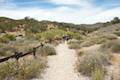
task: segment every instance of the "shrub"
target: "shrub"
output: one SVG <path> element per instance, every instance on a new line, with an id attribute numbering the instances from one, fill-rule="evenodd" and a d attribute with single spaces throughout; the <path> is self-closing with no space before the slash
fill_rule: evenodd
<path id="1" fill-rule="evenodd" d="M 109 40 L 113 40 L 117 39 L 117 36 L 113 34 L 108 34 L 110 35 L 103 35 L 102 38 L 105 38 Z"/>
<path id="2" fill-rule="evenodd" d="M 116 46 L 115 44 L 112 48 L 112 51 L 115 52 L 120 52 L 120 45 L 118 43 Z"/>
<path id="3" fill-rule="evenodd" d="M 103 68 L 96 68 L 95 71 L 92 72 L 92 79 L 90 80 L 104 80 L 104 72 Z"/>
<path id="4" fill-rule="evenodd" d="M 85 47 L 93 46 L 91 45 L 98 44 L 102 44 L 109 40 L 114 40 L 118 38 L 114 35 L 112 34 L 107 35 L 109 34 L 102 34 L 100 35 L 95 35 L 87 36 L 87 38 L 84 38 L 84 42 L 80 45 L 82 46 Z"/>
<path id="5" fill-rule="evenodd" d="M 66 35 L 70 36 L 75 39 L 79 40 L 83 38 L 82 37 L 79 33 L 75 33 L 68 31 L 67 30 Z"/>
<path id="6" fill-rule="evenodd" d="M 117 31 L 113 33 L 116 34 L 118 36 L 120 36 L 120 31 Z"/>
<path id="7" fill-rule="evenodd" d="M 84 53 L 84 51 L 80 49 L 77 51 L 78 56 L 82 56 Z"/>
<path id="8" fill-rule="evenodd" d="M 7 43 L 9 42 L 9 39 L 5 37 L 0 37 L 0 42 Z"/>
<path id="9" fill-rule="evenodd" d="M 25 37 L 30 40 L 30 39 L 33 40 L 35 39 L 35 34 L 29 31 L 26 31 L 25 33 Z"/>
<path id="10" fill-rule="evenodd" d="M 6 34 L 2 37 L 5 37 L 9 39 L 10 40 L 15 40 L 15 36 L 10 34 Z"/>
<path id="11" fill-rule="evenodd" d="M 118 40 L 111 40 L 113 41 L 109 41 L 102 45 L 101 48 L 105 50 L 109 50 L 113 52 L 120 52 L 120 41 Z"/>
<path id="12" fill-rule="evenodd" d="M 0 42 L 2 42 L 7 43 L 7 42 L 16 40 L 15 36 L 10 34 L 6 34 L 1 37 L 0 38 Z"/>
<path id="13" fill-rule="evenodd" d="M 46 45 L 42 47 L 38 50 L 41 55 L 56 55 L 56 52 L 53 46 L 49 45 Z"/>
<path id="14" fill-rule="evenodd" d="M 0 43 L 0 56 L 8 56 L 12 54 L 16 51 L 18 50 L 15 48 L 16 47 L 11 44 L 7 43 L 8 44 L 2 43 Z"/>
<path id="15" fill-rule="evenodd" d="M 119 17 L 114 17 L 114 19 L 110 22 L 113 24 L 120 23 L 120 21 Z"/>
<path id="16" fill-rule="evenodd" d="M 91 76 L 91 74 L 94 70 L 95 71 L 96 68 L 102 68 L 103 66 L 108 64 L 109 63 L 108 59 L 108 55 L 107 55 L 103 53 L 97 52 L 98 53 L 93 53 L 89 54 L 91 53 L 87 54 L 86 54 L 79 58 L 78 65 L 78 70 L 81 74 L 89 76 Z"/>
<path id="17" fill-rule="evenodd" d="M 24 60 L 18 63 L 15 61 L 10 61 L 3 63 L 0 64 L 0 80 L 27 80 L 38 77 L 38 75 L 39 77 L 45 67 L 45 63 L 42 63 L 43 60 L 37 59 L 33 59 L 35 60 Z"/>
<path id="18" fill-rule="evenodd" d="M 77 39 L 81 39 L 81 37 L 78 33 L 74 33 L 70 31 L 66 31 L 58 29 L 52 29 L 54 30 L 49 30 L 44 32 L 38 33 L 36 35 L 36 39 L 43 41 L 47 40 L 50 41 L 54 41 L 58 39 L 63 39 L 61 38 L 65 35 L 71 36 L 73 38 Z"/>
<path id="19" fill-rule="evenodd" d="M 8 56 L 14 53 L 14 51 L 17 51 L 13 48 L 8 46 L 3 46 L 5 47 L 1 47 L 0 50 L 0 56 Z"/>
<path id="20" fill-rule="evenodd" d="M 88 37 L 83 40 L 84 42 L 80 45 L 83 47 L 87 47 L 97 44 L 101 44 L 105 42 L 106 42 L 107 39 L 97 35 L 96 36 L 94 35 L 89 37 Z"/>
<path id="21" fill-rule="evenodd" d="M 80 45 L 81 42 L 76 40 L 71 40 L 67 43 L 69 44 L 69 48 L 74 49 L 80 49 L 81 48 Z"/>
<path id="22" fill-rule="evenodd" d="M 43 41 L 47 40 L 49 41 L 53 41 L 57 38 L 56 37 L 62 38 L 62 36 L 66 33 L 64 31 L 60 30 L 48 30 L 50 31 L 46 31 L 41 33 L 36 34 L 36 38 L 39 40 Z"/>
<path id="23" fill-rule="evenodd" d="M 29 51 L 39 43 L 38 41 L 28 40 L 17 40 L 12 42 L 5 44 L 7 43 L 0 43 L 0 56 L 8 56 L 14 54 L 14 52 L 17 52 L 15 51 L 20 52 L 28 52 Z"/>

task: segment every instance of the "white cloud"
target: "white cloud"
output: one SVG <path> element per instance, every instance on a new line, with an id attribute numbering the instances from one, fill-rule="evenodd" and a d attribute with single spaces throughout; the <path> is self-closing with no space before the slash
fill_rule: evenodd
<path id="1" fill-rule="evenodd" d="M 113 17 L 117 17 L 115 16 L 120 17 L 120 7 L 111 9 L 103 11 L 102 10 L 99 14 L 95 14 L 95 15 L 90 17 L 90 19 L 91 17 L 90 22 L 100 22 L 98 21 L 102 22 L 109 21 L 113 19 Z"/>
<path id="2" fill-rule="evenodd" d="M 51 0 L 49 1 L 55 4 L 60 4 L 67 5 L 65 4 L 70 5 L 75 5 L 81 3 L 81 0 Z"/>
<path id="3" fill-rule="evenodd" d="M 49 0 L 47 1 L 53 4 L 59 5 L 63 6 L 61 5 L 68 6 L 70 7 L 71 6 L 76 6 L 80 8 L 81 7 L 85 7 L 83 8 L 88 7 L 92 6 L 91 5 L 91 2 L 94 0 Z"/>
<path id="4" fill-rule="evenodd" d="M 76 2 L 81 2 L 81 4 L 83 0 L 67 0 L 69 1 L 65 0 L 50 0 L 53 1 L 59 1 L 57 2 L 61 1 L 62 2 L 58 4 L 62 4 L 61 6 L 50 9 L 33 8 L 26 8 L 24 7 L 20 8 L 13 6 L 11 6 L 15 8 L 9 9 L 11 8 L 1 8 L 0 13 L 0 16 L 4 16 L 16 19 L 20 19 L 26 17 L 24 16 L 29 16 L 35 18 L 39 20 L 49 20 L 63 22 L 78 23 L 76 24 L 85 23 L 94 23 L 100 21 L 106 21 L 111 19 L 115 16 L 119 16 L 120 18 L 120 7 L 112 9 L 106 10 L 103 9 L 105 8 L 97 7 L 93 7 L 91 2 L 88 2 L 92 0 L 84 0 L 86 1 L 86 5 L 82 6 L 81 5 L 76 8 L 72 8 L 68 6 L 64 5 L 65 4 L 73 5 L 74 4 L 79 4 Z M 7 7 L 11 7 L 10 5 L 7 5 Z M 64 2 L 65 1 L 67 2 Z M 55 5 L 55 2 L 54 3 Z M 1 4 L 0 6 L 1 7 Z"/>

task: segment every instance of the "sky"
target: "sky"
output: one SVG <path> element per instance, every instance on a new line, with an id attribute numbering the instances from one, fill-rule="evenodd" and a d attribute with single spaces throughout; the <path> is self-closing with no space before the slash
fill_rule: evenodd
<path id="1" fill-rule="evenodd" d="M 27 16 L 34 18 L 38 20 L 46 20 L 62 22 L 72 23 L 79 24 L 91 24 L 99 22 L 104 22 L 112 20 L 115 17 L 120 17 L 120 0 L 0 0 L 0 17 L 7 17 L 15 19 L 21 19 Z"/>

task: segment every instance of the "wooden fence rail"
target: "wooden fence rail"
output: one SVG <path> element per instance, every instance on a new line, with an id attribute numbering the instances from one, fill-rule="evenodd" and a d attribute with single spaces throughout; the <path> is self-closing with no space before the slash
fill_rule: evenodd
<path id="1" fill-rule="evenodd" d="M 36 50 L 39 48 L 44 46 L 44 44 L 42 43 L 38 46 L 33 48 L 32 50 L 25 53 L 21 52 L 15 52 L 13 55 L 0 59 L 0 63 L 1 63 L 13 58 L 17 60 L 20 58 L 25 56 L 31 54 L 34 56 L 36 55 Z"/>

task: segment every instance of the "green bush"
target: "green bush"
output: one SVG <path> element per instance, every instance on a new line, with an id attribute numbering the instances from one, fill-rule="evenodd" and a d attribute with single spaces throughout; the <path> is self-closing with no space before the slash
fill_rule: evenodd
<path id="1" fill-rule="evenodd" d="M 8 56 L 12 54 L 17 50 L 13 47 L 5 45 L 4 45 L 0 47 L 0 56 Z"/>
<path id="2" fill-rule="evenodd" d="M 0 38 L 0 42 L 2 42 L 6 43 L 10 41 L 15 41 L 16 39 L 17 38 L 13 35 L 9 34 L 6 34 L 1 37 Z"/>
<path id="3" fill-rule="evenodd" d="M 96 68 L 95 71 L 92 72 L 92 79 L 90 80 L 104 80 L 104 72 L 103 68 Z"/>
<path id="4" fill-rule="evenodd" d="M 64 31 L 60 30 L 48 30 L 50 31 L 41 32 L 43 33 L 38 33 L 36 36 L 37 39 L 43 41 L 47 40 L 49 41 L 53 41 L 57 38 L 55 37 L 62 38 L 63 34 L 64 36 Z"/>
<path id="5" fill-rule="evenodd" d="M 119 17 L 114 17 L 114 19 L 110 22 L 113 24 L 120 23 L 120 21 Z"/>
<path id="6" fill-rule="evenodd" d="M 7 43 L 9 42 L 9 39 L 5 37 L 0 37 L 0 42 Z"/>
<path id="7" fill-rule="evenodd" d="M 82 40 L 82 36 L 78 33 L 76 33 L 68 31 L 67 30 L 66 35 L 70 36 L 74 39 L 80 40 L 81 38 Z"/>
<path id="8" fill-rule="evenodd" d="M 30 31 L 26 31 L 25 33 L 25 37 L 30 40 L 30 39 L 33 40 L 35 39 L 35 34 Z"/>
<path id="9" fill-rule="evenodd" d="M 80 49 L 81 48 L 80 43 L 82 42 L 75 40 L 70 40 L 69 42 L 68 40 L 69 48 L 72 49 Z"/>
<path id="10" fill-rule="evenodd" d="M 46 45 L 42 47 L 37 51 L 42 55 L 56 55 L 56 52 L 53 46 L 49 45 Z"/>
<path id="11" fill-rule="evenodd" d="M 77 39 L 81 39 L 81 37 L 78 33 L 74 33 L 69 31 L 66 31 L 58 29 L 52 29 L 54 30 L 49 30 L 44 32 L 38 33 L 36 35 L 36 39 L 43 41 L 48 40 L 49 41 L 53 41 L 59 39 L 63 39 L 61 38 L 65 35 L 71 36 L 73 38 Z"/>

